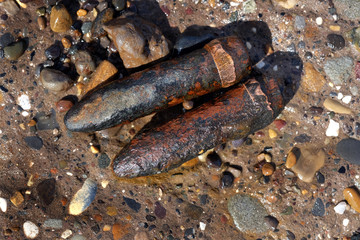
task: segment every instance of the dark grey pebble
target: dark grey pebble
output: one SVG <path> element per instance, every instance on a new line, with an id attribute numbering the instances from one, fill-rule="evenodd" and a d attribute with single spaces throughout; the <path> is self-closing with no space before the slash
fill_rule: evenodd
<path id="1" fill-rule="evenodd" d="M 123 199 L 128 206 L 133 210 L 136 212 L 140 212 L 139 211 L 141 207 L 141 204 L 136 201 L 136 200 L 130 198 L 124 197 L 123 198 Z"/>
<path id="2" fill-rule="evenodd" d="M 47 58 L 47 59 L 51 60 L 55 60 L 55 59 L 59 58 L 60 54 L 61 54 L 61 50 L 60 46 L 59 46 L 55 44 L 52 45 L 48 48 L 45 50 L 45 55 Z"/>
<path id="3" fill-rule="evenodd" d="M 339 142 L 336 147 L 336 152 L 345 160 L 351 163 L 356 165 L 360 165 L 360 157 L 359 159 L 360 153 L 360 141 L 352 138 L 346 138 L 348 139 L 344 139 Z"/>
<path id="4" fill-rule="evenodd" d="M 295 142 L 299 143 L 303 143 L 310 142 L 311 138 L 311 137 L 306 134 L 300 134 L 300 135 L 295 137 L 294 140 Z"/>
<path id="5" fill-rule="evenodd" d="M 41 131 L 42 130 L 52 130 L 56 128 L 59 128 L 59 125 L 56 119 L 56 113 L 54 109 L 51 109 L 51 113 L 49 114 L 44 113 L 46 112 L 42 112 L 36 113 L 35 117 L 36 121 L 36 126 L 37 130 Z"/>
<path id="6" fill-rule="evenodd" d="M 100 226 L 97 224 L 93 226 L 92 225 L 91 230 L 95 233 L 93 234 L 98 234 L 100 231 Z"/>
<path id="7" fill-rule="evenodd" d="M 28 147 L 32 148 L 33 149 L 40 150 L 42 148 L 43 144 L 43 142 L 41 138 L 36 136 L 28 136 L 30 137 L 25 137 L 24 140 Z"/>
<path id="8" fill-rule="evenodd" d="M 277 227 L 279 223 L 279 222 L 275 217 L 271 216 L 266 216 L 264 219 L 266 224 L 274 231 Z"/>
<path id="9" fill-rule="evenodd" d="M 152 222 L 156 220 L 156 217 L 152 215 L 146 215 L 146 219 L 147 221 Z"/>
<path id="10" fill-rule="evenodd" d="M 327 37 L 327 45 L 334 50 L 339 50 L 345 47 L 345 40 L 341 35 L 335 34 L 329 34 Z"/>
<path id="11" fill-rule="evenodd" d="M 166 209 L 162 206 L 160 202 L 155 202 L 155 208 L 154 212 L 156 216 L 160 219 L 161 219 L 165 218 L 166 214 Z"/>
<path id="12" fill-rule="evenodd" d="M 295 234 L 288 230 L 286 230 L 287 236 L 286 234 L 287 240 L 295 240 L 296 236 L 295 238 Z"/>
<path id="13" fill-rule="evenodd" d="M 126 0 L 112 0 L 112 4 L 114 5 L 116 11 L 121 11 L 125 9 L 126 4 Z"/>
<path id="14" fill-rule="evenodd" d="M 346 168 L 343 166 L 339 168 L 341 169 L 338 170 L 339 173 L 344 174 L 346 172 Z"/>
<path id="15" fill-rule="evenodd" d="M 209 203 L 209 196 L 206 194 L 202 194 L 204 195 L 200 195 L 199 198 L 201 205 L 207 205 L 205 204 Z"/>
<path id="16" fill-rule="evenodd" d="M 206 163 L 207 161 L 208 166 L 216 168 L 220 168 L 222 164 L 222 161 L 219 155 L 215 152 L 212 152 L 208 154 L 206 158 Z"/>
<path id="17" fill-rule="evenodd" d="M 99 168 L 103 168 L 101 169 L 107 168 L 110 164 L 111 160 L 106 153 L 102 153 L 99 157 L 98 160 L 98 164 Z"/>
<path id="18" fill-rule="evenodd" d="M 226 171 L 224 172 L 223 172 L 220 182 L 221 189 L 222 188 L 228 188 L 232 186 L 234 181 L 234 177 L 233 174 L 227 171 Z"/>
<path id="19" fill-rule="evenodd" d="M 15 41 L 15 40 L 11 33 L 7 33 L 3 34 L 0 38 L 0 47 L 4 48 L 4 47 L 8 46 Z"/>
<path id="20" fill-rule="evenodd" d="M 92 25 L 93 23 L 89 21 L 87 21 L 83 23 L 81 27 L 81 32 L 84 34 L 86 34 L 90 32 L 91 30 Z"/>
<path id="21" fill-rule="evenodd" d="M 325 207 L 323 201 L 319 198 L 317 198 L 313 206 L 312 211 L 311 211 L 314 216 L 324 216 L 325 212 Z"/>
<path id="22" fill-rule="evenodd" d="M 50 205 L 53 201 L 55 197 L 56 187 L 56 182 L 54 178 L 50 178 L 52 179 L 47 179 L 39 183 L 37 187 L 36 186 L 37 193 L 41 201 L 46 205 Z"/>
<path id="23" fill-rule="evenodd" d="M 320 172 L 317 172 L 316 175 L 317 182 L 321 184 L 325 183 L 325 179 L 324 175 Z"/>
<path id="24" fill-rule="evenodd" d="M 200 207 L 196 205 L 192 204 L 188 204 L 185 208 L 184 210 L 186 215 L 192 219 L 195 220 L 199 220 L 203 212 L 203 208 Z"/>
<path id="25" fill-rule="evenodd" d="M 87 11 L 91 11 L 100 3 L 96 0 L 88 0 L 84 3 L 83 8 L 86 9 Z"/>
<path id="26" fill-rule="evenodd" d="M 185 239 L 195 239 L 195 230 L 193 228 L 189 228 L 185 230 L 184 235 Z"/>

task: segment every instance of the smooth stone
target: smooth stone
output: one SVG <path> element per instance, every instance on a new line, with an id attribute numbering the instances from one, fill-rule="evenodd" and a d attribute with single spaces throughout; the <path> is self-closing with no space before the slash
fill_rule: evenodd
<path id="1" fill-rule="evenodd" d="M 296 238 L 295 234 L 292 232 L 288 230 L 286 230 L 286 240 L 295 240 Z"/>
<path id="2" fill-rule="evenodd" d="M 340 50 L 344 48 L 345 46 L 345 40 L 341 35 L 335 34 L 329 34 L 327 37 L 327 45 L 332 49 L 336 51 L 336 50 Z"/>
<path id="3" fill-rule="evenodd" d="M 43 181 L 38 184 L 36 189 L 37 191 L 37 193 L 41 201 L 46 205 L 50 205 L 53 201 L 55 199 L 56 187 L 56 182 L 54 178 L 50 178 L 52 179 L 47 179 Z"/>
<path id="4" fill-rule="evenodd" d="M 113 239 L 116 240 L 120 240 L 124 239 L 124 237 L 128 234 L 130 226 L 130 224 L 121 223 L 117 223 L 113 225 L 112 229 Z"/>
<path id="5" fill-rule="evenodd" d="M 106 153 L 102 153 L 99 157 L 98 160 L 98 164 L 99 168 L 104 169 L 108 167 L 110 165 L 111 161 L 111 160 Z"/>
<path id="6" fill-rule="evenodd" d="M 43 142 L 41 138 L 37 136 L 27 136 L 29 137 L 25 137 L 24 140 L 27 146 L 31 148 L 36 150 L 40 150 L 42 148 L 43 144 Z"/>
<path id="7" fill-rule="evenodd" d="M 95 64 L 90 54 L 86 51 L 81 50 L 77 52 L 70 58 L 75 65 L 77 73 L 81 76 L 88 76 L 93 72 L 95 71 Z"/>
<path id="8" fill-rule="evenodd" d="M 297 136 L 295 138 L 294 136 L 294 141 L 298 143 L 303 143 L 310 142 L 311 140 L 311 136 L 310 136 L 306 134 L 301 134 Z"/>
<path id="9" fill-rule="evenodd" d="M 313 65 L 309 62 L 305 62 L 304 67 L 304 69 L 303 69 L 305 73 L 302 78 L 301 85 L 304 90 L 308 92 L 318 92 L 322 89 L 326 82 L 326 81 L 323 75 L 316 70 Z"/>
<path id="10" fill-rule="evenodd" d="M 7 0 L 0 2 L 0 9 L 4 9 L 6 13 L 10 16 L 14 16 L 15 15 L 19 12 L 20 8 L 17 5 L 14 0 Z"/>
<path id="11" fill-rule="evenodd" d="M 353 60 L 351 57 L 347 56 L 337 58 L 329 59 L 325 62 L 324 66 L 324 70 L 326 74 L 335 85 L 340 85 L 347 82 L 349 79 L 352 73 L 353 64 Z"/>
<path id="12" fill-rule="evenodd" d="M 220 168 L 222 164 L 222 161 L 219 155 L 214 151 L 212 152 L 208 154 L 207 153 L 206 159 L 206 163 L 207 161 L 208 166 L 216 168 Z"/>
<path id="13" fill-rule="evenodd" d="M 284 8 L 289 9 L 293 8 L 298 2 L 298 0 L 274 0 L 272 1 L 276 3 L 280 6 Z"/>
<path id="14" fill-rule="evenodd" d="M 36 129 L 40 131 L 45 130 L 49 130 L 58 129 L 59 127 L 59 125 L 56 118 L 56 113 L 54 109 L 53 110 L 52 108 L 50 113 L 40 112 L 36 113 L 35 117 L 36 121 Z"/>
<path id="15" fill-rule="evenodd" d="M 108 80 L 115 75 L 118 71 L 116 67 L 113 64 L 106 60 L 103 60 L 96 69 L 90 80 L 85 86 L 83 90 L 82 94 L 84 94 L 93 89 L 100 84 L 107 81 Z"/>
<path id="16" fill-rule="evenodd" d="M 198 220 L 200 219 L 202 214 L 203 214 L 203 208 L 200 207 L 196 205 L 192 204 L 188 204 L 185 208 L 184 211 L 187 216 L 194 220 Z"/>
<path id="17" fill-rule="evenodd" d="M 123 195 L 123 199 L 128 206 L 133 210 L 136 212 L 140 212 L 139 211 L 141 207 L 141 204 L 135 200 L 130 198 L 128 198 L 124 196 Z"/>
<path id="18" fill-rule="evenodd" d="M 335 213 L 339 214 L 343 214 L 345 212 L 347 205 L 348 204 L 344 201 L 342 201 L 338 203 L 334 208 Z"/>
<path id="19" fill-rule="evenodd" d="M 20 57 L 22 56 L 25 51 L 25 48 L 26 46 L 24 41 L 21 40 L 15 43 L 12 43 L 12 44 L 4 48 L 4 55 L 6 59 L 11 60 L 16 60 Z"/>
<path id="20" fill-rule="evenodd" d="M 351 30 L 347 32 L 346 33 L 345 35 L 346 39 L 352 43 L 359 52 L 360 50 L 360 27 L 356 27 Z"/>
<path id="21" fill-rule="evenodd" d="M 137 232 L 134 237 L 134 240 L 149 240 L 148 234 L 147 233 L 143 231 L 144 232 Z"/>
<path id="22" fill-rule="evenodd" d="M 265 221 L 265 217 L 269 215 L 266 210 L 259 200 L 255 198 L 245 194 L 238 194 L 231 197 L 228 202 L 228 210 L 233 219 L 235 225 L 241 232 L 245 232 L 262 233 L 266 232 L 269 228 Z"/>
<path id="23" fill-rule="evenodd" d="M 93 24 L 92 22 L 87 21 L 83 23 L 81 27 L 81 31 L 84 35 L 90 32 Z"/>
<path id="24" fill-rule="evenodd" d="M 97 191 L 97 183 L 93 180 L 89 178 L 87 179 L 86 179 L 83 185 L 76 193 L 73 197 L 69 205 L 69 214 L 72 215 L 79 215 L 87 209 L 90 205 L 94 199 Z"/>
<path id="25" fill-rule="evenodd" d="M 192 26 L 188 28 L 178 37 L 174 46 L 174 48 L 177 52 L 179 54 L 184 52 L 190 49 L 196 48 L 209 42 L 217 37 L 213 30 L 211 28 L 202 26 L 199 26 L 195 25 L 197 26 Z"/>
<path id="26" fill-rule="evenodd" d="M 0 47 L 4 48 L 4 47 L 8 46 L 15 41 L 15 40 L 12 34 L 10 33 L 6 33 L 2 35 L 1 34 L 0 41 Z"/>
<path id="27" fill-rule="evenodd" d="M 334 0 L 333 3 L 336 10 L 341 17 L 352 20 L 360 20 L 360 1 L 355 0 Z"/>
<path id="28" fill-rule="evenodd" d="M 82 235 L 79 235 L 77 234 L 73 236 L 70 240 L 87 240 L 87 238 Z"/>
<path id="29" fill-rule="evenodd" d="M 55 103 L 56 108 L 58 112 L 63 113 L 61 112 L 66 112 L 75 104 L 70 100 L 62 99 Z"/>
<path id="30" fill-rule="evenodd" d="M 45 221 L 43 225 L 44 228 L 57 229 L 62 229 L 63 225 L 63 223 L 61 219 L 49 219 L 45 220 Z"/>
<path id="31" fill-rule="evenodd" d="M 298 16 L 295 16 L 294 26 L 296 30 L 303 30 L 305 27 L 306 26 L 305 17 L 297 15 Z"/>
<path id="32" fill-rule="evenodd" d="M 166 210 L 161 204 L 161 203 L 157 201 L 156 203 L 155 201 L 155 207 L 154 214 L 160 219 L 161 219 L 165 218 L 166 214 Z"/>
<path id="33" fill-rule="evenodd" d="M 343 105 L 339 102 L 331 98 L 327 98 L 324 102 L 323 104 L 326 109 L 330 111 L 332 111 L 336 113 L 343 114 L 351 114 L 353 113 L 351 109 Z"/>
<path id="34" fill-rule="evenodd" d="M 357 189 L 351 188 L 347 188 L 343 190 L 343 195 L 345 199 L 352 208 L 359 213 L 360 213 L 360 195 Z"/>
<path id="35" fill-rule="evenodd" d="M 125 18 L 121 17 L 112 20 L 104 25 L 105 30 L 114 43 L 126 68 L 135 68 L 148 63 L 155 61 L 164 57 L 170 53 L 170 44 L 166 38 L 162 34 L 160 29 L 155 25 L 136 15 L 130 15 Z"/>
<path id="36" fill-rule="evenodd" d="M 45 51 L 45 56 L 50 60 L 54 60 L 60 57 L 61 51 L 61 49 L 59 45 L 54 44 L 52 45 L 48 48 Z"/>
<path id="37" fill-rule="evenodd" d="M 305 182 L 311 182 L 316 172 L 324 165 L 325 159 L 325 153 L 322 149 L 308 148 L 309 149 L 303 148 L 301 149 L 297 148 L 299 152 L 295 154 L 297 158 L 295 165 L 290 169 L 296 173 L 299 179 Z"/>
<path id="38" fill-rule="evenodd" d="M 102 36 L 106 35 L 106 33 L 103 27 L 104 27 L 103 25 L 107 22 L 113 19 L 114 11 L 112 8 L 106 8 L 106 9 L 100 12 L 97 16 L 92 25 L 91 32 L 93 38 L 98 38 Z"/>
<path id="39" fill-rule="evenodd" d="M 313 206 L 312 211 L 311 211 L 314 216 L 324 216 L 325 212 L 325 207 L 323 201 L 319 198 L 317 198 Z"/>
<path id="40" fill-rule="evenodd" d="M 339 134 L 340 124 L 337 122 L 331 119 L 330 119 L 328 127 L 325 134 L 327 135 L 325 136 L 332 137 L 337 137 Z"/>
<path id="41" fill-rule="evenodd" d="M 359 159 L 360 153 L 360 141 L 352 138 L 346 138 L 348 139 L 344 139 L 339 142 L 336 147 L 336 152 L 345 160 L 351 163 L 356 165 L 360 165 L 360 157 Z"/>
<path id="42" fill-rule="evenodd" d="M 72 81 L 67 75 L 62 72 L 58 70 L 46 68 L 45 68 L 41 71 L 40 76 L 40 80 L 45 88 L 51 91 L 56 92 L 66 91 L 71 85 Z"/>
<path id="43" fill-rule="evenodd" d="M 65 32 L 70 29 L 70 28 L 73 23 L 72 19 L 69 13 L 66 8 L 63 4 L 59 4 L 52 7 L 50 17 L 50 27 L 52 31 L 59 33 Z"/>
<path id="44" fill-rule="evenodd" d="M 268 215 L 270 216 L 266 216 L 264 219 L 266 224 L 274 231 L 277 227 L 279 223 L 279 222 L 275 217 Z"/>
<path id="45" fill-rule="evenodd" d="M 222 175 L 220 181 L 220 187 L 223 188 L 229 188 L 233 185 L 234 179 L 235 179 L 233 174 L 231 172 L 225 171 Z"/>
<path id="46" fill-rule="evenodd" d="M 5 213 L 7 210 L 7 200 L 4 198 L 0 197 L 0 210 Z"/>
<path id="47" fill-rule="evenodd" d="M 317 172 L 316 175 L 317 182 L 321 184 L 325 183 L 325 177 L 321 172 Z"/>
<path id="48" fill-rule="evenodd" d="M 23 227 L 24 233 L 27 238 L 34 239 L 38 236 L 39 232 L 39 230 L 38 226 L 34 224 L 34 223 L 30 221 L 26 221 L 23 225 Z"/>
<path id="49" fill-rule="evenodd" d="M 114 5 L 116 11 L 121 11 L 125 9 L 126 4 L 126 0 L 112 0 L 112 4 Z"/>
<path id="50" fill-rule="evenodd" d="M 90 12 L 91 11 L 100 3 L 96 0 L 88 0 L 84 3 L 83 8 L 84 9 Z"/>

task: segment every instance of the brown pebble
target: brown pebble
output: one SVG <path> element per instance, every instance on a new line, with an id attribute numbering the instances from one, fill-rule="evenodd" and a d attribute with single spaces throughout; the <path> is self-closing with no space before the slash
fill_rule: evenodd
<path id="1" fill-rule="evenodd" d="M 262 172 L 264 176 L 271 176 L 273 174 L 274 170 L 274 168 L 272 164 L 270 163 L 265 163 L 262 168 Z"/>
<path id="2" fill-rule="evenodd" d="M 71 17 L 65 6 L 61 4 L 60 4 L 52 7 L 50 17 L 50 26 L 52 30 L 52 31 L 62 33 L 60 32 L 65 32 L 70 29 L 71 26 L 73 22 Z"/>
<path id="3" fill-rule="evenodd" d="M 289 152 L 287 157 L 286 162 L 285 164 L 286 168 L 291 168 L 295 165 L 297 160 L 296 159 L 296 154 L 295 156 L 294 152 L 290 151 L 292 152 Z"/>
<path id="4" fill-rule="evenodd" d="M 84 9 L 79 9 L 77 12 L 77 16 L 81 17 L 86 15 L 87 13 L 88 12 Z"/>
<path id="5" fill-rule="evenodd" d="M 67 112 L 74 104 L 69 100 L 61 100 L 57 102 L 56 103 L 55 105 L 58 112 Z"/>
<path id="6" fill-rule="evenodd" d="M 64 37 L 61 41 L 64 48 L 67 49 L 71 47 L 71 43 L 70 40 Z"/>
<path id="7" fill-rule="evenodd" d="M 46 27 L 46 19 L 43 17 L 41 16 L 37 18 L 37 21 L 39 28 L 41 31 L 45 29 Z"/>
<path id="8" fill-rule="evenodd" d="M 30 120 L 28 124 L 27 125 L 27 126 L 32 127 L 36 125 L 36 122 L 33 118 L 32 120 Z"/>
<path id="9" fill-rule="evenodd" d="M 18 207 L 24 202 L 24 198 L 22 194 L 18 191 L 17 191 L 11 196 L 10 201 L 17 207 Z"/>
<path id="10" fill-rule="evenodd" d="M 192 109 L 194 104 L 193 101 L 188 100 L 184 100 L 183 104 L 183 108 L 187 110 L 188 110 Z"/>
<path id="11" fill-rule="evenodd" d="M 344 188 L 343 194 L 345 199 L 352 208 L 356 211 L 360 213 L 360 195 L 358 191 L 356 189 L 352 188 L 346 188 L 345 190 Z"/>

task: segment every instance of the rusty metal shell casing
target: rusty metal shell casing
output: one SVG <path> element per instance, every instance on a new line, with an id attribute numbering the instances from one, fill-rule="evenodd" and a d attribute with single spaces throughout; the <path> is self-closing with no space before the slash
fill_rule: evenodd
<path id="1" fill-rule="evenodd" d="M 283 93 L 292 88 L 292 84 L 287 83 L 285 87 L 283 80 L 266 77 L 258 80 L 252 79 L 245 83 L 228 91 L 213 101 L 204 104 L 165 124 L 138 135 L 133 139 L 127 147 L 123 149 L 115 159 L 113 163 L 113 169 L 115 174 L 119 177 L 134 177 L 155 174 L 174 168 L 208 150 L 230 139 L 236 139 L 245 137 L 254 132 L 270 124 L 277 116 L 292 96 L 288 96 L 284 97 Z"/>
<path id="2" fill-rule="evenodd" d="M 125 78 L 114 81 L 95 90 L 88 94 L 66 114 L 64 121 L 69 130 L 87 132 L 95 131 L 111 127 L 119 124 L 125 121 L 131 121 L 135 119 L 180 103 L 214 91 L 221 88 L 226 88 L 236 83 L 240 82 L 242 78 L 250 72 L 250 62 L 248 53 L 246 48 L 240 39 L 232 36 L 213 40 L 203 48 L 190 53 L 181 57 L 160 63 L 146 70 L 131 75 Z"/>

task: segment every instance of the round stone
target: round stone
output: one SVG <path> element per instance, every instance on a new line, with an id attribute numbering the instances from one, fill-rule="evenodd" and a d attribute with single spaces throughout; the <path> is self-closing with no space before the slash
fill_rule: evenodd
<path id="1" fill-rule="evenodd" d="M 50 17 L 50 26 L 52 31 L 60 33 L 63 32 L 65 32 L 70 29 L 70 28 L 73 23 L 72 19 L 69 13 L 64 5 L 60 4 L 52 7 Z"/>
<path id="2" fill-rule="evenodd" d="M 23 225 L 23 227 L 24 233 L 27 238 L 34 239 L 38 236 L 39 232 L 39 228 L 32 222 L 30 221 L 26 221 Z"/>
<path id="3" fill-rule="evenodd" d="M 16 60 L 21 56 L 22 56 L 25 50 L 25 42 L 24 42 L 20 40 L 21 41 L 19 41 L 8 46 L 4 48 L 4 55 L 6 59 L 11 60 Z"/>
<path id="4" fill-rule="evenodd" d="M 51 91 L 58 92 L 64 91 L 68 89 L 70 87 L 72 80 L 65 74 L 60 71 L 53 69 L 46 68 L 41 71 L 40 78 L 40 80 L 45 88 Z"/>

